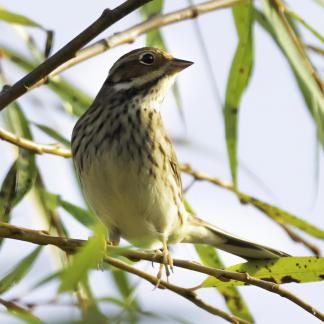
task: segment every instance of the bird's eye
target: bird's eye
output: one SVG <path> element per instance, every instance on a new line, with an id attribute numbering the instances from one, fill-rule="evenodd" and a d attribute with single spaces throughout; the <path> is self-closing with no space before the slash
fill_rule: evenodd
<path id="1" fill-rule="evenodd" d="M 139 61 L 141 63 L 146 65 L 150 65 L 153 64 L 155 59 L 153 54 L 151 53 L 144 53 L 144 54 L 140 56 Z"/>

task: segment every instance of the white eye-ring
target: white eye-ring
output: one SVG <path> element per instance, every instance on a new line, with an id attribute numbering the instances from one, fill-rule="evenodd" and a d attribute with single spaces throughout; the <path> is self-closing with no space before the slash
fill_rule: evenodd
<path id="1" fill-rule="evenodd" d="M 145 52 L 147 53 L 143 53 L 139 58 L 139 62 L 146 65 L 150 65 L 154 63 L 155 59 L 154 54 L 150 52 Z"/>

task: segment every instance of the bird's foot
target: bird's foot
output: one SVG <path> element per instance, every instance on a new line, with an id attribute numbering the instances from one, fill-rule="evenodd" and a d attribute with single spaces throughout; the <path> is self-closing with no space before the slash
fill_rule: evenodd
<path id="1" fill-rule="evenodd" d="M 164 240 L 163 245 L 163 247 L 161 251 L 162 253 L 162 262 L 160 263 L 159 270 L 157 276 L 157 281 L 155 287 L 159 287 L 162 277 L 163 273 L 163 269 L 165 269 L 167 281 L 168 281 L 168 277 L 170 276 L 170 269 L 173 273 L 173 260 L 170 253 L 168 249 L 167 243 Z"/>

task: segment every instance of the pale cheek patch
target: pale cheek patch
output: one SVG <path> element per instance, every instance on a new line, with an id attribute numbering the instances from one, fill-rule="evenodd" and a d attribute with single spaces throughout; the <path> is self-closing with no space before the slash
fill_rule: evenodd
<path id="1" fill-rule="evenodd" d="M 142 86 L 152 81 L 161 77 L 165 72 L 165 68 L 161 68 L 159 69 L 137 77 L 130 81 L 124 82 L 119 82 L 113 85 L 113 89 L 116 91 L 123 90 L 127 90 L 131 88 L 137 88 Z"/>

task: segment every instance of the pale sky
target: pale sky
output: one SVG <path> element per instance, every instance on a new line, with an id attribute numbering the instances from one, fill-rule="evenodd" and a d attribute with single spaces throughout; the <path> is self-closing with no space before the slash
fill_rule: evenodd
<path id="1" fill-rule="evenodd" d="M 239 188 L 243 191 L 293 213 L 315 225 L 324 228 L 324 207 L 322 198 L 324 193 L 323 152 L 316 163 L 316 135 L 314 126 L 285 59 L 273 42 L 259 27 L 255 25 L 255 62 L 253 76 L 242 101 L 239 125 Z M 221 108 L 215 98 L 208 74 L 209 68 L 215 77 L 223 101 L 227 76 L 236 42 L 235 31 L 230 9 L 205 14 L 198 19 L 212 65 L 208 66 L 198 41 L 193 22 L 189 21 L 163 28 L 163 33 L 170 53 L 176 57 L 193 61 L 194 65 L 178 76 L 186 123 L 186 132 L 182 123 L 173 98 L 169 95 L 163 106 L 162 113 L 167 127 L 173 139 L 187 141 L 187 145 L 176 145 L 178 160 L 190 164 L 195 168 L 225 180 L 230 180 Z M 207 183 L 196 183 L 188 193 L 186 198 L 199 216 L 228 231 L 254 241 L 279 249 L 296 256 L 310 255 L 309 251 L 297 244 L 293 243 L 279 227 L 253 208 L 239 203 L 235 196 Z M 28 4 L 17 0 L 0 0 L 0 5 L 34 19 L 49 29 L 55 30 L 54 50 L 57 50 L 98 17 L 107 4 L 113 7 L 122 1 L 50 1 L 29 0 Z M 246 300 L 257 323 L 267 324 L 288 322 L 293 323 L 318 323 L 316 319 L 289 301 L 254 287 L 241 287 L 240 291 Z M 168 291 L 153 290 L 150 284 L 140 282 L 136 295 L 145 310 L 184 318 L 193 323 L 224 323 L 222 319 L 216 318 Z M 134 44 L 121 46 L 71 69 L 63 75 L 92 96 L 96 94 L 115 60 L 130 50 L 144 45 L 144 38 L 140 37 Z M 49 125 L 69 137 L 75 120 L 65 117 L 55 109 L 59 102 L 53 94 L 43 88 L 35 91 L 21 100 L 25 112 L 30 120 Z M 50 191 L 61 194 L 63 198 L 79 205 L 81 200 L 71 175 L 70 164 L 61 158 L 52 156 L 42 156 L 37 158 Z M 302 284 L 289 284 L 284 287 L 319 309 L 324 310 L 323 283 Z M 288 4 L 319 31 L 324 31 L 323 13 L 315 1 L 305 0 L 295 1 L 289 0 Z M 3 297 L 22 296 L 29 285 L 48 274 L 54 265 L 49 260 L 49 252 L 44 252 L 24 282 Z M 0 252 L 0 278 L 26 253 L 28 244 L 7 240 Z M 16 225 L 39 229 L 41 224 L 31 203 L 26 200 L 14 210 L 12 221 Z M 110 275 L 96 270 L 92 276 L 92 284 L 99 296 L 113 295 L 115 289 L 106 279 Z M 205 277 L 176 268 L 170 282 L 189 287 L 199 284 Z M 49 306 L 36 308 L 35 314 L 45 319 L 76 315 L 70 308 Z M 73 238 L 87 238 L 89 231 L 76 223 L 68 214 L 61 212 Z M 0 181 L 15 157 L 9 149 L 10 145 L 0 142 L 0 150 L 6 154 L 1 154 Z M 52 284 L 27 295 L 25 301 L 40 301 L 54 295 L 57 285 Z M 138 15 L 132 14 L 99 37 L 107 36 L 131 26 L 139 20 Z M 20 39 L 4 24 L 0 22 L 0 43 L 15 45 Z M 212 289 L 200 291 L 200 296 L 217 307 L 225 309 L 223 299 Z M 179 258 L 194 260 L 196 256 L 192 246 L 180 245 L 173 249 L 173 255 Z M 177 1 L 165 0 L 165 12 L 187 6 L 187 1 Z M 225 265 L 230 265 L 243 261 L 237 257 L 221 252 Z M 22 75 L 13 71 L 12 66 L 4 65 L 12 83 Z M 0 323 L 16 324 L 21 322 L 0 313 Z M 33 131 L 38 142 L 49 142 L 53 141 L 38 131 Z M 143 261 L 140 266 L 153 274 L 158 271 Z M 306 236 L 310 241 L 316 243 L 324 252 L 324 242 Z M 42 31 L 35 31 L 36 38 L 40 43 L 44 39 Z M 314 37 L 306 31 L 305 36 L 308 42 L 315 43 Z M 322 77 L 324 67 L 323 62 L 316 58 Z M 316 166 L 318 162 L 320 169 L 316 179 Z M 184 183 L 188 185 L 188 178 L 184 176 Z M 33 99 L 38 96 L 42 99 L 37 102 Z"/>

